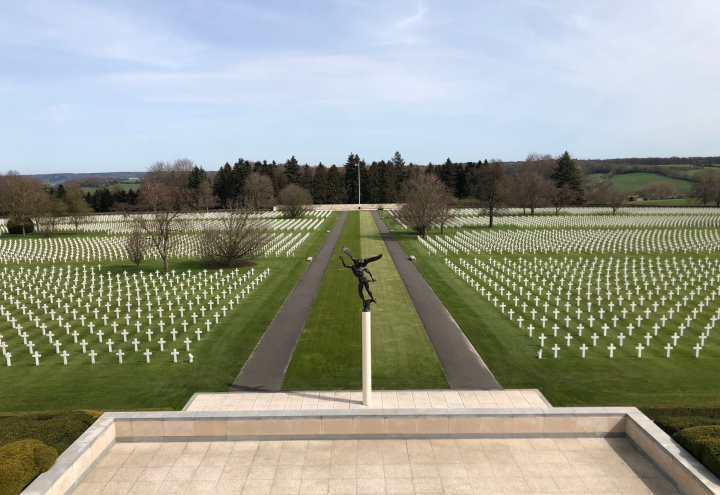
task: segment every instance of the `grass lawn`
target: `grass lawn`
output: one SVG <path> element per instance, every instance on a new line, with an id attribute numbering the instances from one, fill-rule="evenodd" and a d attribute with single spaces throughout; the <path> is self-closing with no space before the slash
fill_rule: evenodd
<path id="1" fill-rule="evenodd" d="M 116 356 L 109 354 L 107 346 L 88 336 L 87 328 L 80 335 L 93 343 L 88 347 L 98 352 L 95 366 L 66 332 L 60 332 L 55 321 L 48 327 L 58 334 L 70 356 L 66 366 L 46 338 L 14 306 L 2 301 L 28 332 L 42 357 L 39 366 L 35 366 L 21 339 L 4 318 L 0 320 L 0 333 L 13 351 L 25 350 L 12 357 L 12 367 L 5 366 L 5 359 L 0 355 L 0 411 L 35 411 L 70 409 L 121 410 L 151 408 L 181 409 L 194 392 L 227 391 L 269 324 L 307 267 L 306 257 L 315 254 L 326 237 L 325 231 L 340 215 L 334 212 L 327 222 L 304 242 L 293 257 L 262 257 L 255 260 L 255 274 L 271 267 L 271 275 L 213 327 L 211 333 L 204 333 L 200 342 L 192 333 L 191 351 L 195 357 L 195 363 L 189 364 L 182 340 L 198 325 L 192 325 L 184 335 L 177 319 L 174 326 L 179 328 L 178 342 L 173 342 L 169 334 L 170 322 L 166 311 L 162 319 L 166 323 L 164 339 L 168 341 L 161 353 L 158 342 L 158 316 L 152 322 L 156 334 L 150 344 L 144 334 L 140 334 L 141 350 L 148 348 L 153 352 L 149 365 L 140 351 L 136 354 L 130 341 L 137 335 L 133 327 L 127 343 L 122 343 L 122 336 L 112 334 L 112 328 L 101 327 L 116 343 L 113 350 L 121 349 L 126 353 L 121 365 Z M 102 271 L 137 273 L 138 269 L 129 261 L 103 262 Z M 171 270 L 204 269 L 198 259 L 180 259 L 169 262 Z M 148 260 L 140 266 L 144 273 L 162 268 L 161 260 Z M 183 362 L 174 363 L 169 352 L 173 348 L 181 349 Z M 81 262 L 56 264 L 56 267 L 83 266 Z M 49 315 L 41 315 L 41 320 L 49 323 Z M 119 332 L 125 326 L 121 316 Z M 113 312 L 108 324 L 115 319 Z M 71 322 L 75 328 L 80 322 Z M 243 273 L 251 268 L 241 268 Z"/>
<path id="2" fill-rule="evenodd" d="M 443 263 L 445 256 L 460 267 L 459 257 L 472 263 L 475 257 L 488 261 L 488 255 L 431 255 L 418 243 L 416 233 L 403 230 L 394 223 L 395 235 L 407 252 L 417 255 L 417 266 L 503 386 L 507 388 L 539 388 L 554 406 L 577 405 L 707 405 L 720 403 L 717 368 L 720 352 L 715 335 L 708 340 L 698 360 L 691 348 L 695 340 L 681 340 L 671 359 L 667 359 L 662 346 L 670 339 L 659 337 L 644 351 L 642 359 L 638 359 L 634 347 L 658 318 L 653 317 L 643 323 L 642 333 L 636 332 L 615 355 L 614 359 L 608 358 L 608 338 L 604 338 L 586 359 L 581 359 L 577 346 L 582 343 L 592 346 L 589 329 L 579 338 L 575 330 L 572 351 L 566 349 L 563 337 L 567 333 L 563 323 L 557 339 L 552 339 L 552 331 L 547 328 L 543 332 L 551 337 L 546 344 L 545 359 L 537 359 L 539 321 L 535 320 L 536 336 L 530 339 L 527 328 L 520 329 L 516 321 L 509 321 L 508 316 L 472 288 Z M 559 359 L 553 359 L 549 348 L 556 340 L 564 351 Z M 693 323 L 693 335 L 698 334 L 707 322 L 700 318 Z M 704 313 L 706 321 L 720 304 L 717 298 Z M 689 311 L 689 305 L 680 312 L 683 319 Z M 679 318 L 675 315 L 673 326 L 678 326 Z M 593 331 L 599 331 L 600 323 L 596 322 Z M 526 254 L 524 258 L 532 260 L 535 255 Z M 615 335 L 619 329 L 612 329 L 609 335 Z M 519 255 L 506 256 L 516 261 Z M 524 314 L 527 325 L 531 316 Z M 538 254 L 538 258 L 545 259 L 549 256 Z M 628 325 L 626 320 L 618 326 Z M 555 255 L 562 259 L 567 255 Z"/>
<path id="3" fill-rule="evenodd" d="M 689 192 L 692 186 L 692 182 L 681 180 L 668 178 L 660 174 L 648 173 L 630 173 L 616 175 L 612 178 L 614 186 L 621 191 L 632 192 L 641 188 L 650 182 L 657 181 L 669 181 L 673 183 L 679 193 L 684 193 Z"/>
<path id="4" fill-rule="evenodd" d="M 378 281 L 369 285 L 379 303 L 372 306 L 372 347 L 373 389 L 427 389 L 450 388 L 428 337 L 384 244 L 370 212 L 349 212 L 347 219 L 331 261 L 313 305 L 283 384 L 283 390 L 339 390 L 358 389 L 362 388 L 361 365 L 361 302 L 357 292 L 357 281 L 348 268 L 344 269 L 337 256 L 343 254 L 342 246 L 348 246 L 356 257 L 368 257 L 382 253 L 384 258 L 367 266 Z"/>
<path id="5" fill-rule="evenodd" d="M 112 191 L 115 186 L 120 186 L 126 191 L 133 189 L 137 191 L 139 189 L 140 185 L 139 181 L 132 182 L 124 181 L 120 181 L 119 183 L 108 186 L 107 188 Z M 88 193 L 88 192 L 93 193 L 100 188 L 92 187 L 82 187 L 83 192 Z"/>
<path id="6" fill-rule="evenodd" d="M 639 202 L 631 202 L 625 204 L 628 206 L 656 205 L 665 206 L 698 206 L 698 204 L 689 198 L 679 198 L 675 199 L 651 200 Z"/>

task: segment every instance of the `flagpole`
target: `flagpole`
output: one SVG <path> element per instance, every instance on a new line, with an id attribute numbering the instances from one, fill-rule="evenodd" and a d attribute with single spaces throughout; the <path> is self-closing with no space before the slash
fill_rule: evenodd
<path id="1" fill-rule="evenodd" d="M 361 202 L 361 192 L 360 183 L 360 170 L 359 163 L 357 163 L 358 173 L 358 204 L 360 208 Z"/>

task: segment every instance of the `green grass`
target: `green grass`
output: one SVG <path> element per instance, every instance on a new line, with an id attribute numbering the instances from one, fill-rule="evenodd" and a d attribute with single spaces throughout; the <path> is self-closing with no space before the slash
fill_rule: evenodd
<path id="1" fill-rule="evenodd" d="M 119 183 L 106 187 L 111 191 L 117 186 L 122 187 L 126 191 L 133 189 L 137 191 L 139 189 L 140 185 L 139 181 L 135 182 L 121 181 Z M 91 187 L 82 187 L 83 192 L 87 193 L 88 192 L 92 193 L 101 188 Z"/>
<path id="2" fill-rule="evenodd" d="M 583 342 L 592 347 L 589 331 L 580 339 L 574 330 L 573 351 L 568 353 L 561 338 L 566 332 L 563 324 L 557 338 L 564 352 L 560 359 L 546 359 L 550 352 L 546 341 L 545 359 L 537 360 L 539 341 L 535 338 L 529 338 L 527 330 L 518 328 L 518 324 L 504 315 L 443 263 L 445 256 L 459 266 L 459 257 L 471 262 L 476 257 L 488 260 L 486 255 L 426 255 L 427 251 L 419 243 L 414 232 L 403 231 L 394 223 L 395 235 L 407 252 L 417 255 L 417 266 L 500 382 L 504 388 L 539 388 L 554 406 L 579 405 L 705 405 L 720 404 L 720 389 L 717 385 L 717 366 L 720 350 L 714 333 L 703 349 L 700 359 L 695 359 L 691 341 L 680 342 L 671 359 L 666 359 L 662 346 L 668 338 L 657 339 L 644 351 L 642 359 L 637 359 L 633 346 L 639 341 L 637 334 L 611 360 L 605 348 L 598 352 L 589 351 L 587 359 L 581 359 L 577 346 Z M 643 335 L 658 318 L 651 319 L 643 323 Z M 694 323 L 694 332 L 706 323 L 702 319 Z M 713 314 L 720 302 L 717 298 L 711 305 Z M 684 308 L 681 313 L 683 319 L 690 308 Z M 531 259 L 536 255 L 530 254 L 523 257 Z M 607 346 L 607 338 L 599 342 Z M 545 330 L 545 335 L 552 335 L 552 331 Z M 599 331 L 597 322 L 593 331 Z M 536 333 L 540 325 L 536 320 Z M 537 254 L 543 259 L 548 256 Z M 517 259 L 517 255 L 507 257 Z"/>
<path id="3" fill-rule="evenodd" d="M 384 257 L 368 266 L 378 282 L 369 284 L 378 303 L 372 306 L 372 351 L 373 387 L 377 389 L 425 389 L 450 388 L 422 324 L 382 240 L 370 212 L 350 212 L 303 331 L 283 384 L 283 390 L 337 390 L 360 389 L 362 385 L 361 370 L 361 302 L 357 292 L 357 281 L 349 270 L 344 268 L 338 259 L 342 246 L 348 246 L 356 257 L 367 257 L 382 253 Z"/>
<path id="4" fill-rule="evenodd" d="M 629 202 L 625 204 L 628 206 L 658 205 L 667 206 L 697 206 L 697 203 L 691 199 L 687 198 L 679 198 L 675 199 L 650 200 L 639 202 Z"/>
<path id="5" fill-rule="evenodd" d="M 62 331 L 63 348 L 71 354 L 66 366 L 60 357 L 37 329 L 23 321 L 42 356 L 40 366 L 36 366 L 28 354 L 13 356 L 12 367 L 6 367 L 4 357 L 0 361 L 0 409 L 6 411 L 35 411 L 69 409 L 122 410 L 152 408 L 181 409 L 194 392 L 227 391 L 269 324 L 307 267 L 306 257 L 315 254 L 326 236 L 324 227 L 333 224 L 339 214 L 334 213 L 323 227 L 311 235 L 297 251 L 295 257 L 263 257 L 256 259 L 255 273 L 271 267 L 271 275 L 213 327 L 211 334 L 204 334 L 200 343 L 194 338 L 191 347 L 196 362 L 189 364 L 181 342 L 173 343 L 169 334 L 169 320 L 166 313 L 165 352 L 160 353 L 157 331 L 149 347 L 153 353 L 150 365 L 140 352 L 135 353 L 130 342 L 124 344 L 120 335 L 114 335 L 114 351 L 121 347 L 126 354 L 121 365 L 115 356 L 108 353 L 106 345 L 94 340 L 89 349 L 94 348 L 98 354 L 95 365 L 90 365 L 90 358 Z M 134 273 L 140 271 L 128 261 L 102 262 L 103 271 Z M 170 270 L 196 270 L 204 268 L 196 258 L 170 261 Z M 10 342 L 19 337 L 3 317 L 0 321 L 0 333 Z M 163 268 L 160 260 L 148 260 L 140 266 L 146 272 Z M 183 362 L 174 364 L 169 352 L 173 348 L 181 349 Z M 141 350 L 148 346 L 147 337 L 141 334 Z M 57 264 L 63 267 L 85 264 L 81 262 Z M 13 306 L 12 311 L 18 320 L 22 313 Z M 57 333 L 57 322 L 49 328 Z M 130 340 L 136 335 L 131 327 Z M 183 340 L 185 336 L 181 332 L 177 340 Z M 17 341 L 11 349 L 18 350 Z M 153 320 L 154 328 L 158 319 Z"/>
<path id="6" fill-rule="evenodd" d="M 621 191 L 632 192 L 644 187 L 647 183 L 655 181 L 671 181 L 675 186 L 678 193 L 686 193 L 690 191 L 692 183 L 688 181 L 668 178 L 660 174 L 648 173 L 631 173 L 615 175 L 612 179 L 614 186 Z"/>

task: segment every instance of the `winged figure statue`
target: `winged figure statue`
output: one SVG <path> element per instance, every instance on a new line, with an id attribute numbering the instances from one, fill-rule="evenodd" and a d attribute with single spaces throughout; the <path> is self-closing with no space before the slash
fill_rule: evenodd
<path id="1" fill-rule="evenodd" d="M 376 256 L 363 259 L 356 259 L 350 249 L 344 246 L 342 249 L 350 258 L 352 260 L 352 264 L 346 264 L 342 254 L 340 257 L 344 267 L 351 269 L 358 280 L 358 292 L 360 297 L 363 302 L 363 311 L 370 311 L 370 303 L 377 303 L 369 287 L 369 281 L 376 282 L 376 280 L 373 275 L 367 267 L 369 263 L 376 261 L 382 258 L 382 253 Z M 370 298 L 366 299 L 363 293 L 363 287 Z M 370 281 L 366 278 L 365 273 L 370 275 Z"/>

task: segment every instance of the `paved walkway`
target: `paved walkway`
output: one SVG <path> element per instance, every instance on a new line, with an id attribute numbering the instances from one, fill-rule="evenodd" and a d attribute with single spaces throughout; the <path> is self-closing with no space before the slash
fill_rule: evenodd
<path id="1" fill-rule="evenodd" d="M 280 390 L 288 367 L 305 323 L 330 261 L 347 216 L 347 212 L 342 212 L 338 220 L 313 260 L 277 314 L 231 387 L 231 391 L 261 391 L 276 392 Z"/>
<path id="2" fill-rule="evenodd" d="M 563 438 L 517 439 L 314 440 L 222 442 L 116 443 L 76 490 L 74 495 L 109 494 L 222 494 L 263 495 L 466 494 L 470 495 L 535 494 L 678 495 L 677 491 L 625 438 Z"/>
<path id="3" fill-rule="evenodd" d="M 439 359 L 451 387 L 457 390 L 490 390 L 502 388 L 475 349 L 414 264 L 408 260 L 408 256 L 382 220 L 377 211 L 372 211 L 373 216 L 383 239 L 402 279 Z"/>
<path id="4" fill-rule="evenodd" d="M 402 391 L 374 391 L 372 405 L 368 408 L 362 404 L 362 391 L 307 391 L 268 393 L 246 392 L 212 393 L 199 393 L 194 395 L 184 407 L 183 411 L 225 411 L 278 410 L 371 409 L 375 410 L 392 409 L 486 409 L 509 408 L 548 408 L 552 407 L 538 390 L 469 390 L 465 391 L 447 390 L 404 390 Z"/>

